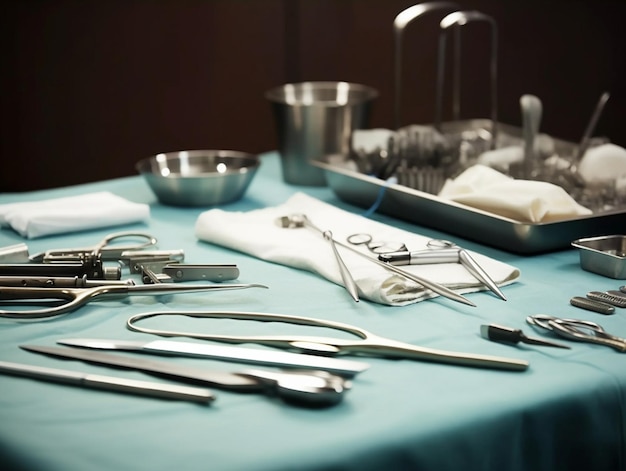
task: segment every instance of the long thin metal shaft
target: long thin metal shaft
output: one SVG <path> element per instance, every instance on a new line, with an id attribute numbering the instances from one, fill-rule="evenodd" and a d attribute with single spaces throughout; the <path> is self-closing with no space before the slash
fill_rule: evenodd
<path id="1" fill-rule="evenodd" d="M 490 276 L 486 272 L 469 254 L 464 248 L 459 251 L 459 259 L 462 265 L 476 278 L 484 284 L 494 293 L 503 300 L 507 301 L 505 296 Z"/>
<path id="2" fill-rule="evenodd" d="M 358 302 L 359 300 L 358 289 L 356 283 L 353 278 L 350 272 L 338 251 L 334 240 L 331 231 L 324 231 L 323 236 L 329 241 L 336 259 L 340 271 L 344 286 L 354 300 L 354 301 Z"/>
<path id="3" fill-rule="evenodd" d="M 580 161 L 589 146 L 589 142 L 596 127 L 597 123 L 610 96 L 609 92 L 604 92 L 601 96 L 595 108 L 591 118 L 584 132 L 576 152 L 576 161 Z"/>
<path id="4" fill-rule="evenodd" d="M 332 232 L 328 230 L 324 231 L 319 228 L 308 219 L 305 217 L 303 222 L 305 226 L 310 228 L 320 233 L 329 243 L 331 247 L 340 271 L 344 286 L 353 299 L 357 302 L 359 301 L 358 288 L 355 281 L 337 249 L 336 244 L 337 243 L 333 237 Z"/>
<path id="5" fill-rule="evenodd" d="M 430 281 L 419 276 L 408 272 L 388 263 L 383 262 L 377 259 L 373 258 L 362 252 L 346 244 L 344 244 L 338 241 L 335 241 L 338 245 L 351 251 L 384 268 L 419 284 L 422 285 L 436 293 L 449 299 L 468 305 L 475 307 L 474 303 L 450 289 L 438 283 Z"/>

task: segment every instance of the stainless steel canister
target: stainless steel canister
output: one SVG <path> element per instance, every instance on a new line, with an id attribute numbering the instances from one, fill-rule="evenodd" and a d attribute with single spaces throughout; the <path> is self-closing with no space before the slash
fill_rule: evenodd
<path id="1" fill-rule="evenodd" d="M 310 160 L 321 160 L 330 155 L 348 155 L 350 151 L 350 142 L 353 129 L 365 129 L 368 125 L 372 102 L 379 95 L 376 90 L 364 85 L 345 82 L 304 82 L 285 84 L 267 91 L 265 96 L 271 103 L 278 136 L 278 144 L 284 181 L 291 184 L 313 186 L 326 186 L 324 170 L 310 165 Z"/>

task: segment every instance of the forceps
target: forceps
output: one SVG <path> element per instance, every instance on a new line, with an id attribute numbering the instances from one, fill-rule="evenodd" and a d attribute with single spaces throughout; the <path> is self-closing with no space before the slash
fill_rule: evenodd
<path id="1" fill-rule="evenodd" d="M 594 343 L 611 347 L 621 352 L 626 352 L 626 339 L 621 338 L 607 333 L 602 326 L 594 322 L 590 321 L 574 319 L 564 319 L 542 314 L 529 316 L 526 318 L 527 324 L 549 330 L 562 337 L 567 339 L 576 341 Z"/>
<path id="2" fill-rule="evenodd" d="M 332 232 L 329 230 L 323 230 L 319 228 L 310 221 L 306 215 L 302 214 L 288 216 L 279 218 L 278 222 L 281 227 L 288 228 L 308 227 L 318 232 L 329 242 L 337 263 L 345 288 L 351 296 L 355 302 L 359 302 L 358 288 L 350 272 L 338 251 L 336 245 Z"/>
<path id="3" fill-rule="evenodd" d="M 160 283 L 144 285 L 105 285 L 86 288 L 51 288 L 29 287 L 0 287 L 0 302 L 13 301 L 20 305 L 48 301 L 58 301 L 62 303 L 48 308 L 22 310 L 18 309 L 12 310 L 0 310 L 0 317 L 23 319 L 38 319 L 52 317 L 70 312 L 98 298 L 122 298 L 135 295 L 149 295 L 153 296 L 201 291 L 241 289 L 256 287 L 263 288 L 268 287 L 258 284 L 233 284 L 227 285 L 221 284 L 183 285 L 172 283 Z"/>
<path id="4" fill-rule="evenodd" d="M 234 311 L 207 311 L 203 312 L 191 311 L 158 311 L 133 315 L 127 321 L 127 326 L 130 330 L 168 337 L 185 337 L 237 344 L 244 343 L 252 343 L 308 353 L 329 356 L 346 354 L 428 361 L 467 366 L 520 371 L 528 368 L 528 362 L 522 360 L 493 356 L 446 351 L 426 348 L 378 336 L 361 328 L 339 322 L 289 315 Z M 330 337 L 295 335 L 278 335 L 238 336 L 205 334 L 158 330 L 138 326 L 137 322 L 144 319 L 172 315 L 177 315 L 195 318 L 216 318 L 246 320 L 268 322 L 279 322 L 298 325 L 326 328 L 346 332 L 358 338 L 350 339 Z"/>
<path id="5" fill-rule="evenodd" d="M 334 247 L 337 245 L 351 251 L 373 263 L 385 269 L 421 285 L 446 298 L 472 306 L 476 305 L 469 300 L 443 285 L 430 281 L 419 276 L 401 269 L 391 264 L 383 262 L 375 258 L 373 258 L 349 244 L 343 243 L 332 238 L 332 233 L 330 239 Z M 290 228 L 304 227 L 305 215 L 298 214 L 279 218 L 277 222 L 281 227 Z"/>
<path id="6" fill-rule="evenodd" d="M 395 265 L 412 265 L 446 263 L 461 263 L 471 274 L 485 285 L 494 293 L 503 300 L 507 299 L 497 285 L 480 265 L 470 256 L 469 252 L 456 244 L 450 241 L 438 239 L 432 239 L 427 244 L 428 250 L 412 251 L 405 250 L 391 253 L 380 253 L 379 260 Z"/>
<path id="7" fill-rule="evenodd" d="M 131 250 L 138 250 L 157 245 L 157 239 L 151 235 L 146 233 L 140 232 L 125 231 L 108 234 L 103 239 L 93 246 L 78 248 L 56 249 L 48 250 L 31 256 L 29 261 L 37 263 L 57 261 L 66 261 L 77 260 L 88 257 L 98 257 L 102 260 L 116 261 L 121 259 L 123 252 Z M 144 239 L 144 242 L 139 242 L 122 244 L 116 242 L 126 238 L 135 238 Z"/>

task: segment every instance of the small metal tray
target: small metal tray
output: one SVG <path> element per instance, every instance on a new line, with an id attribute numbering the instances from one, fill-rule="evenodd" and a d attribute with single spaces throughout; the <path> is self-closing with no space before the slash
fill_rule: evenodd
<path id="1" fill-rule="evenodd" d="M 328 185 L 341 200 L 367 209 L 375 203 L 384 190 L 384 195 L 377 210 L 384 214 L 421 225 L 427 226 L 487 245 L 515 253 L 528 255 L 570 248 L 572 241 L 579 238 L 626 233 L 626 208 L 594 213 L 590 215 L 546 223 L 533 223 L 521 222 L 441 198 L 436 195 L 417 190 L 401 185 L 388 183 L 378 178 L 367 175 L 336 164 L 313 160 L 312 164 L 325 170 Z M 489 130 L 489 120 L 473 120 L 461 124 L 470 128 L 486 126 Z M 519 128 L 497 123 L 500 129 L 512 134 L 520 133 Z M 454 128 L 461 123 L 456 122 Z"/>
<path id="2" fill-rule="evenodd" d="M 616 279 L 626 279 L 626 235 L 610 235 L 608 236 L 594 237 L 578 239 L 572 242 L 572 246 L 580 249 L 580 261 L 581 267 L 585 270 Z"/>

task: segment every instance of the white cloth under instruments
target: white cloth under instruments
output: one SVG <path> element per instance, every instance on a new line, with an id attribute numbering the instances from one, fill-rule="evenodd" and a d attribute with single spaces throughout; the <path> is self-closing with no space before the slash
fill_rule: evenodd
<path id="1" fill-rule="evenodd" d="M 403 242 L 412 251 L 426 249 L 429 238 L 393 227 L 343 210 L 302 193 L 296 193 L 281 205 L 245 212 L 230 212 L 217 208 L 202 212 L 196 221 L 195 236 L 200 240 L 232 249 L 272 262 L 313 272 L 339 285 L 343 284 L 337 263 L 329 243 L 319 232 L 306 228 L 291 229 L 282 227 L 276 222 L 279 218 L 295 214 L 303 214 L 322 231 L 330 230 L 336 241 L 347 245 L 347 236 L 356 233 L 369 233 L 375 240 Z M 386 305 L 406 305 L 436 296 L 433 292 L 401 276 L 384 269 L 343 247 L 339 246 L 339 251 L 358 287 L 361 298 Z M 400 267 L 431 281 L 439 283 L 463 293 L 486 289 L 462 265 L 454 263 Z M 520 273 L 517 268 L 480 254 L 471 252 L 472 256 L 499 286 L 510 284 L 519 278 Z M 372 257 L 377 257 L 364 246 L 354 246 Z"/>

